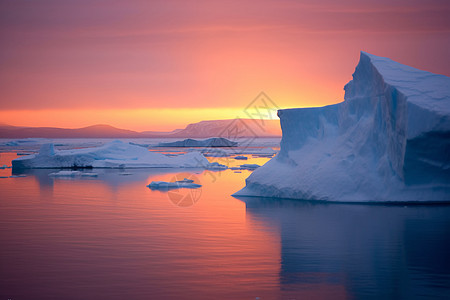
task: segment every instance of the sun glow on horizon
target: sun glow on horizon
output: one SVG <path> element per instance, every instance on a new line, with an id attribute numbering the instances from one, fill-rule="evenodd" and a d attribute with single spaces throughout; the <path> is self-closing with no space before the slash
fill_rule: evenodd
<path id="1" fill-rule="evenodd" d="M 186 1 L 139 1 L 118 2 L 110 5 L 83 5 L 71 0 L 45 3 L 34 1 L 11 1 L 0 4 L 0 14 L 4 15 L 0 29 L 0 59 L 2 66 L 0 73 L 0 122 L 16 126 L 77 128 L 98 124 L 107 124 L 120 128 L 141 131 L 146 130 L 169 131 L 203 120 L 240 118 L 243 110 L 260 91 L 264 91 L 281 108 L 317 107 L 341 102 L 343 98 L 343 86 L 350 80 L 361 50 L 421 69 L 449 76 L 450 68 L 442 62 L 447 60 L 450 45 L 448 37 L 450 22 L 448 16 L 449 6 L 439 1 L 433 4 L 407 1 L 364 1 L 344 0 L 337 5 L 332 1 L 220 1 L 202 0 L 197 3 Z"/>
<path id="2" fill-rule="evenodd" d="M 188 124 L 208 120 L 216 120 L 242 118 L 248 119 L 251 116 L 246 115 L 242 108 L 180 108 L 178 109 L 112 109 L 106 110 L 102 109 L 90 110 L 86 109 L 70 110 L 32 110 L 10 111 L 0 111 L 0 119 L 2 123 L 14 126 L 33 127 L 47 127 L 74 128 L 80 128 L 98 124 L 107 124 L 118 128 L 136 131 L 170 131 L 185 128 Z M 274 113 L 271 119 L 278 119 Z"/>

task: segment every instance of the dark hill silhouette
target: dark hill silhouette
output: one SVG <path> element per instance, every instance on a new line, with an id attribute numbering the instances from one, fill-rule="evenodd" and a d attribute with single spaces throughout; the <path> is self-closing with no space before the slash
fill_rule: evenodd
<path id="1" fill-rule="evenodd" d="M 281 130 L 278 120 L 266 120 L 263 122 L 250 119 L 233 119 L 229 120 L 216 120 L 204 121 L 190 124 L 183 129 L 179 129 L 169 132 L 148 131 L 140 132 L 117 128 L 109 125 L 101 124 L 80 128 L 74 129 L 51 127 L 23 127 L 0 124 L 0 138 L 141 138 L 164 137 L 187 138 L 198 138 L 221 137 L 229 138 L 240 137 L 260 137 L 281 136 Z"/>

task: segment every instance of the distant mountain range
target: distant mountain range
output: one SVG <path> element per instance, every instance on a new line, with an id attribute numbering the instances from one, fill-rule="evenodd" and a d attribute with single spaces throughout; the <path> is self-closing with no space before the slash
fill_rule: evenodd
<path id="1" fill-rule="evenodd" d="M 140 132 L 129 130 L 116 128 L 109 125 L 95 125 L 77 129 L 73 129 L 50 127 L 23 127 L 0 124 L 0 138 L 142 138 L 163 137 L 186 138 L 198 138 L 221 137 L 229 138 L 244 137 L 270 137 L 281 136 L 281 130 L 279 120 L 264 120 L 242 119 L 231 119 L 229 120 L 217 120 L 203 121 L 196 123 L 190 124 L 183 129 L 179 129 L 169 132 L 148 131 Z"/>

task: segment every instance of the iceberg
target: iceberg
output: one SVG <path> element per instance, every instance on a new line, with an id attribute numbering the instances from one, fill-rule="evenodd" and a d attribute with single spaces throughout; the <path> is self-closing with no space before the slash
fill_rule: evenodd
<path id="1" fill-rule="evenodd" d="M 236 142 L 231 141 L 225 138 L 221 138 L 215 137 L 217 138 L 211 138 L 203 140 L 187 139 L 180 141 L 161 143 L 159 143 L 158 147 L 234 147 L 238 146 L 238 143 Z"/>
<path id="2" fill-rule="evenodd" d="M 242 164 L 238 167 L 232 167 L 229 169 L 234 170 L 247 170 L 252 171 L 260 167 L 260 165 L 256 164 Z"/>
<path id="3" fill-rule="evenodd" d="M 153 190 L 165 190 L 183 188 L 198 188 L 202 186 L 202 185 L 194 183 L 194 180 L 189 180 L 191 179 L 183 178 L 185 179 L 173 182 L 157 181 L 153 181 L 148 185 L 146 186 Z"/>
<path id="4" fill-rule="evenodd" d="M 88 172 L 90 173 L 85 172 L 68 170 L 63 170 L 61 171 L 48 174 L 48 176 L 53 177 L 92 177 L 96 177 L 99 175 L 96 173 Z"/>
<path id="5" fill-rule="evenodd" d="M 247 160 L 248 158 L 246 156 L 238 155 L 233 158 L 236 160 Z"/>
<path id="6" fill-rule="evenodd" d="M 360 60 L 353 75 L 353 79 L 346 85 L 344 101 L 334 105 L 315 108 L 283 109 L 278 111 L 282 130 L 282 138 L 278 155 L 256 170 L 246 180 L 246 186 L 233 196 L 254 196 L 347 202 L 379 201 L 384 202 L 433 202 L 450 201 L 450 78 L 409 67 L 385 58 L 361 52 Z"/>
<path id="7" fill-rule="evenodd" d="M 145 148 L 116 140 L 99 147 L 68 150 L 55 150 L 53 144 L 46 144 L 42 145 L 38 154 L 29 155 L 20 157 L 12 161 L 13 168 L 18 169 L 53 168 L 180 168 L 209 168 L 207 167 L 217 168 L 216 164 L 211 164 L 201 153 L 195 152 L 185 154 L 173 157 L 169 157 L 161 153 L 151 152 Z"/>

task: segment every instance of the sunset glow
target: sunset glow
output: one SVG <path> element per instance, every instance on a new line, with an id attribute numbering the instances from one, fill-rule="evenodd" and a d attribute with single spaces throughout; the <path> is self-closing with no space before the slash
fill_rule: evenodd
<path id="1" fill-rule="evenodd" d="M 348 82 L 361 50 L 392 59 L 431 72 L 449 75 L 448 54 L 450 50 L 450 9 L 447 1 L 339 1 L 256 1 L 132 1 L 3 1 L 0 5 L 0 59 L 2 66 L 0 73 L 0 122 L 19 126 L 56 126 L 73 128 L 103 123 L 134 130 L 172 130 L 200 120 L 233 118 L 262 91 L 266 92 L 280 108 L 318 106 L 341 102 L 343 98 L 343 85 Z"/>

